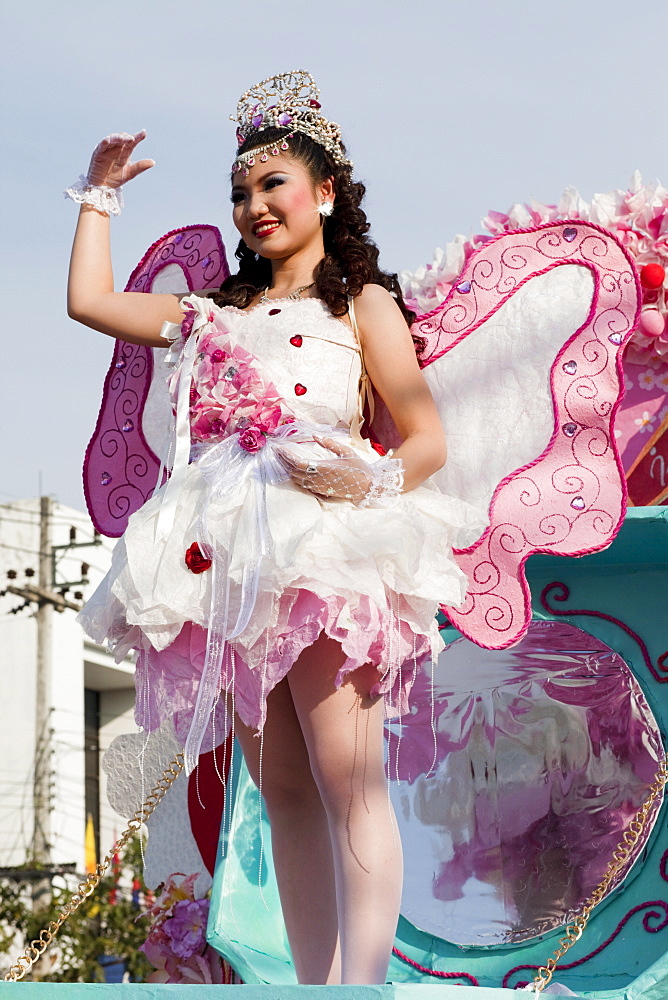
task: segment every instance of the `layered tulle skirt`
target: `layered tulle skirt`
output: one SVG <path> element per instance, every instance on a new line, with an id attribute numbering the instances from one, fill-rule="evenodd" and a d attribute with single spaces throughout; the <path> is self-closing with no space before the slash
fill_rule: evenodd
<path id="1" fill-rule="evenodd" d="M 336 683 L 367 662 L 378 667 L 377 695 L 384 695 L 388 717 L 406 712 L 412 679 L 423 661 L 437 652 L 439 639 L 436 615 L 440 603 L 460 605 L 465 593 L 465 578 L 452 557 L 451 546 L 482 529 L 481 513 L 425 485 L 394 499 L 389 506 L 360 508 L 348 501 L 320 499 L 287 480 L 261 474 L 263 456 L 240 455 L 238 447 L 233 462 L 224 454 L 189 463 L 164 531 L 165 487 L 131 517 L 125 534 L 114 550 L 111 570 L 79 616 L 84 629 L 97 643 L 109 642 L 119 659 L 138 649 L 136 722 L 150 732 L 172 717 L 180 739 L 190 739 L 191 754 L 224 738 L 230 702 L 245 725 L 260 729 L 265 721 L 267 695 L 284 678 L 302 651 L 324 633 L 338 642 L 345 656 Z M 365 458 L 378 458 L 365 441 Z M 211 477 L 216 461 L 224 473 Z"/>

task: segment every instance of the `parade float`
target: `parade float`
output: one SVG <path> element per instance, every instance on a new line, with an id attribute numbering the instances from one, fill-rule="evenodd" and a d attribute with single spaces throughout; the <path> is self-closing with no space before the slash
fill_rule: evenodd
<path id="1" fill-rule="evenodd" d="M 400 275 L 407 303 L 419 315 L 413 329 L 423 370 L 442 409 L 451 453 L 440 486 L 447 493 L 488 506 L 489 526 L 476 537 L 462 538 L 456 555 L 470 582 L 466 604 L 442 610 L 443 651 L 431 671 L 416 677 L 411 715 L 387 724 L 388 792 L 398 817 L 405 857 L 404 897 L 387 987 L 337 987 L 338 991 L 386 990 L 407 998 L 417 984 L 438 989 L 438 996 L 501 997 L 520 987 L 608 1000 L 668 997 L 668 838 L 664 802 L 668 661 L 668 191 L 634 176 L 630 189 L 595 196 L 589 204 L 569 188 L 558 205 L 517 205 L 484 218 L 487 235 L 459 237 L 416 272 Z M 155 892 L 144 952 L 155 969 L 146 985 L 123 986 L 129 996 L 159 995 L 160 986 L 240 986 L 283 995 L 296 984 L 274 878 L 269 826 L 232 735 L 223 734 L 186 778 L 178 734 L 165 726 L 148 737 L 138 732 L 117 738 L 105 758 L 112 805 L 122 815 L 147 819 L 146 882 Z M 164 380 L 151 350 L 117 342 L 84 472 L 90 515 L 100 531 L 116 537 L 162 476 L 166 445 Z M 198 226 L 172 232 L 149 249 L 126 286 L 132 291 L 214 289 L 228 273 L 221 237 L 214 227 Z M 370 435 L 383 450 L 396 443 L 390 420 L 378 400 Z M 29 952 L 13 968 L 13 979 L 22 978 L 32 958 Z M 141 789 L 158 788 L 143 808 Z M 470 449 L 477 453 L 476 475 L 470 475 Z M 42 996 L 57 987 L 35 983 Z"/>

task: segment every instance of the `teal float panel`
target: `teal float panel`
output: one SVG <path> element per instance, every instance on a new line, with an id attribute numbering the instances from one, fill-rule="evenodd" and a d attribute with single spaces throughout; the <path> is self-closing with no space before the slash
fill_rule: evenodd
<path id="1" fill-rule="evenodd" d="M 0 1000 L 23 998 L 27 1000 L 178 1000 L 221 1000 L 221 996 L 230 997 L 230 991 L 236 991 L 237 997 L 230 1000 L 344 1000 L 508 1000 L 516 994 L 509 990 L 465 988 L 446 985 L 430 985 L 425 988 L 413 985 L 361 986 L 291 986 L 214 985 L 122 984 L 118 985 L 30 983 L 0 984 Z"/>
<path id="2" fill-rule="evenodd" d="M 534 619 L 561 618 L 601 639 L 623 657 L 640 683 L 666 740 L 668 706 L 663 680 L 668 680 L 668 663 L 660 659 L 668 649 L 668 510 L 664 508 L 631 508 L 614 543 L 603 552 L 576 559 L 537 555 L 527 562 L 527 575 L 532 589 Z M 598 908 L 581 940 L 570 950 L 555 978 L 576 994 L 600 1000 L 668 999 L 667 963 L 668 939 L 668 832 L 665 806 L 647 846 L 624 884 Z M 271 838 L 266 816 L 260 820 L 260 800 L 239 757 L 237 761 L 234 811 L 228 842 L 222 844 L 214 884 L 208 940 L 223 954 L 247 984 L 287 985 L 296 983 L 282 921 L 271 857 Z M 449 975 L 457 996 L 463 999 L 462 989 L 478 983 L 475 996 L 481 999 L 491 987 L 493 997 L 534 977 L 534 968 L 544 963 L 558 944 L 559 930 L 523 945 L 464 949 L 428 934 L 401 918 L 395 947 L 423 968 Z M 636 640 L 621 625 L 590 614 L 572 612 L 565 616 L 546 609 L 540 599 L 543 589 L 556 582 L 567 585 L 569 597 L 561 603 L 548 596 L 548 605 L 559 611 L 595 612 L 617 619 L 643 640 L 652 666 L 648 665 Z M 434 985 L 434 977 L 411 966 L 395 955 L 391 962 L 388 978 L 394 983 Z M 443 632 L 446 643 L 460 636 L 454 629 Z"/>

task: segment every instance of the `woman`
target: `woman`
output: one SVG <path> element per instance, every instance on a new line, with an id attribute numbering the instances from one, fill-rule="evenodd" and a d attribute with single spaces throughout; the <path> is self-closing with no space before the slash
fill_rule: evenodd
<path id="1" fill-rule="evenodd" d="M 274 862 L 288 936 L 299 983 L 384 983 L 398 918 L 402 880 L 401 847 L 387 792 L 383 752 L 383 717 L 404 712 L 414 672 L 437 648 L 436 610 L 440 601 L 458 605 L 464 596 L 463 578 L 448 553 L 453 531 L 466 514 L 423 484 L 445 462 L 446 450 L 439 416 L 420 372 L 397 279 L 381 272 L 360 204 L 365 188 L 354 183 L 338 126 L 321 116 L 315 83 L 307 73 L 291 73 L 264 81 L 241 97 L 237 117 L 240 146 L 232 173 L 233 220 L 240 234 L 239 270 L 213 299 L 113 292 L 108 231 L 116 190 L 154 162 L 130 163 L 131 152 L 144 135 L 110 137 L 96 148 L 85 183 L 69 193 L 83 203 L 71 258 L 69 315 L 96 330 L 133 343 L 164 347 L 170 337 L 177 445 L 170 482 L 133 516 L 108 576 L 81 614 L 84 626 L 96 640 L 111 639 L 119 651 L 139 649 L 137 719 L 148 730 L 173 715 L 193 767 L 203 739 L 218 741 L 211 721 L 229 711 L 251 775 L 261 791 L 271 826 Z M 391 458 L 381 458 L 359 434 L 360 393 L 368 379 L 387 406 L 403 441 Z"/>

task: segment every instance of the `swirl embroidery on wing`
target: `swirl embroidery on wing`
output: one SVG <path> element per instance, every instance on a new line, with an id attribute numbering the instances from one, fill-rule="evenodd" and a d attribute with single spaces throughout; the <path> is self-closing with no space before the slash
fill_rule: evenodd
<path id="1" fill-rule="evenodd" d="M 418 320 L 411 331 L 425 343 L 420 360 L 423 367 L 438 360 L 496 312 L 524 283 L 558 266 L 577 265 L 591 270 L 595 290 L 587 319 L 563 344 L 550 369 L 550 386 L 554 416 L 553 432 L 547 448 L 535 460 L 505 477 L 495 489 L 489 508 L 490 526 L 474 544 L 454 553 L 469 582 L 466 601 L 460 608 L 442 607 L 452 624 L 473 641 L 488 648 L 504 648 L 517 642 L 526 633 L 531 615 L 530 595 L 523 563 L 533 551 L 579 556 L 608 546 L 622 523 L 625 497 L 622 470 L 610 426 L 622 394 L 620 352 L 633 331 L 639 308 L 638 280 L 628 254 L 615 239 L 599 227 L 577 221 L 508 234 L 487 243 L 470 257 L 459 280 L 441 306 Z"/>
<path id="2" fill-rule="evenodd" d="M 102 401 L 95 429 L 87 448 L 83 471 L 84 488 L 88 509 L 96 530 L 111 537 L 119 537 L 125 530 L 129 516 L 149 499 L 157 485 L 161 464 L 146 440 L 143 429 L 143 412 L 151 385 L 154 366 L 152 348 L 117 341 L 104 385 Z M 177 266 L 188 290 L 216 287 L 230 274 L 219 232 L 214 226 L 188 226 L 169 232 L 150 247 L 129 278 L 124 291 L 150 292 L 161 271 L 170 266 Z"/>

